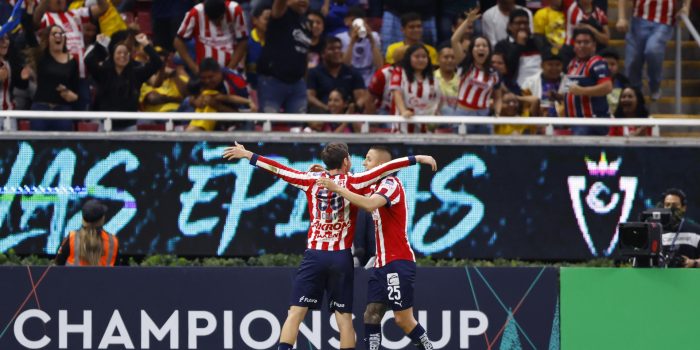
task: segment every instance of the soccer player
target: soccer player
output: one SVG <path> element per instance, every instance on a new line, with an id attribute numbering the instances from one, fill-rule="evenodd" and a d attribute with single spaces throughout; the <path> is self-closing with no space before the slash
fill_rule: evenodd
<path id="1" fill-rule="evenodd" d="M 393 311 L 396 324 L 405 332 L 418 349 L 434 349 L 424 329 L 416 320 L 413 314 L 413 297 L 416 268 L 415 257 L 407 238 L 407 208 L 405 191 L 399 178 L 392 174 L 370 187 L 370 195 L 366 197 L 342 187 L 327 178 L 318 178 L 317 183 L 327 189 L 342 196 L 353 204 L 372 213 L 375 225 L 376 249 L 376 258 L 373 271 L 369 279 L 367 305 L 364 316 L 366 349 L 379 350 L 382 338 L 381 321 L 389 306 Z M 363 163 L 368 172 L 392 162 L 390 150 L 384 146 L 373 146 L 368 152 Z"/>
<path id="2" fill-rule="evenodd" d="M 321 157 L 328 171 L 318 172 L 304 172 L 293 169 L 267 158 L 253 153 L 238 143 L 224 150 L 223 157 L 230 160 L 242 158 L 249 159 L 251 164 L 269 172 L 305 192 L 307 197 L 310 220 L 307 249 L 294 281 L 288 315 L 282 330 L 278 350 L 287 350 L 292 349 L 297 337 L 299 327 L 309 308 L 316 309 L 322 304 L 322 298 L 325 291 L 329 300 L 329 310 L 335 314 L 339 329 L 341 349 L 355 349 L 355 334 L 352 323 L 353 263 L 351 248 L 354 237 L 355 221 L 357 208 L 347 200 L 330 192 L 315 183 L 318 178 L 329 178 L 340 186 L 354 193 L 363 193 L 378 180 L 402 168 L 418 163 L 427 164 L 436 170 L 435 160 L 429 156 L 413 156 L 394 160 L 366 172 L 350 175 L 351 164 L 347 145 L 343 143 L 330 143 L 322 150 Z"/>

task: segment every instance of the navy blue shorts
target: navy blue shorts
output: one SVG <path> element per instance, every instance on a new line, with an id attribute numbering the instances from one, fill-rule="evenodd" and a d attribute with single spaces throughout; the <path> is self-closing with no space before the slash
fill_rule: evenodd
<path id="1" fill-rule="evenodd" d="M 387 305 L 392 311 L 401 311 L 413 307 L 413 303 L 416 271 L 416 262 L 405 260 L 395 260 L 384 266 L 379 268 L 374 268 L 370 275 L 368 283 L 368 292 L 367 303 L 379 303 Z"/>
<path id="2" fill-rule="evenodd" d="M 350 249 L 339 251 L 326 251 L 307 249 L 295 278 L 291 298 L 289 305 L 307 307 L 311 309 L 320 309 L 325 291 L 328 300 L 329 309 L 331 313 L 337 311 L 343 313 L 352 313 L 354 274 L 354 268 L 352 256 Z"/>

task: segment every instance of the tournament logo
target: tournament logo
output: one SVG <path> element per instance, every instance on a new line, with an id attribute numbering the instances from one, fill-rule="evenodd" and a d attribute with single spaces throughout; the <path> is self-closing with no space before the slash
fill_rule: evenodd
<path id="1" fill-rule="evenodd" d="M 613 251 L 618 241 L 618 223 L 627 221 L 632 208 L 638 183 L 638 177 L 616 176 L 622 164 L 622 156 L 611 162 L 608 162 L 606 153 L 602 152 L 598 162 L 585 157 L 585 161 L 589 176 L 568 176 L 568 185 L 573 209 L 579 229 L 590 251 L 593 256 L 609 256 Z M 619 211 L 619 218 L 611 225 L 609 216 L 614 216 Z M 617 185 L 617 191 L 610 188 Z M 587 186 L 590 180 L 591 185 Z"/>
<path id="2" fill-rule="evenodd" d="M 388 273 L 387 276 L 387 285 L 390 286 L 395 286 L 400 285 L 398 273 Z"/>

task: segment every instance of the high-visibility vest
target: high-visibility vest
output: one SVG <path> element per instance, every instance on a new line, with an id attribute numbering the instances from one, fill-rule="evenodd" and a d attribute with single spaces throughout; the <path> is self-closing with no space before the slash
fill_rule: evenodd
<path id="1" fill-rule="evenodd" d="M 118 240 L 115 236 L 104 231 L 101 231 L 101 236 L 103 244 L 103 252 L 101 257 L 97 266 L 113 266 L 115 265 L 118 248 Z M 70 254 L 66 262 L 66 266 L 89 266 L 89 264 L 80 258 L 79 243 L 80 245 L 80 236 L 77 232 L 71 231 L 69 235 L 69 242 Z"/>

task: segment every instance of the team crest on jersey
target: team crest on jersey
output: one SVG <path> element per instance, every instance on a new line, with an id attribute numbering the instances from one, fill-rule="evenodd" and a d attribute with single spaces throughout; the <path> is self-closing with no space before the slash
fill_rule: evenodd
<path id="1" fill-rule="evenodd" d="M 390 286 L 396 286 L 400 285 L 398 273 L 388 273 L 387 276 L 387 285 Z"/>

